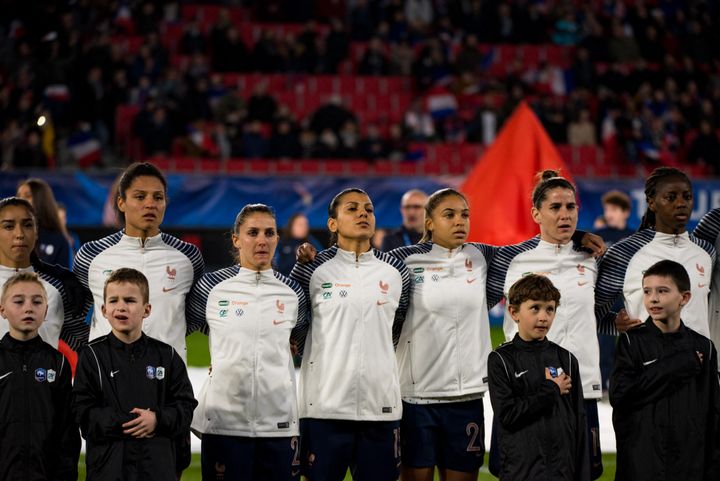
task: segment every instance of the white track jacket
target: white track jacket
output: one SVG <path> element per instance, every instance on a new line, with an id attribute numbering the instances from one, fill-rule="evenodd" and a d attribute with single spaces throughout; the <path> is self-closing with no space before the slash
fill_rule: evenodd
<path id="1" fill-rule="evenodd" d="M 335 246 L 318 254 L 313 262 L 306 264 L 297 264 L 290 275 L 300 283 L 308 298 L 312 314 L 300 375 L 299 403 L 300 417 L 365 421 L 386 421 L 401 419 L 402 410 L 398 372 L 394 348 L 400 334 L 408 305 L 411 287 L 408 271 L 404 264 L 388 254 L 373 249 L 358 256 Z"/>
<path id="2" fill-rule="evenodd" d="M 572 241 L 563 245 L 553 244 L 542 240 L 537 236 L 522 243 L 500 248 L 495 255 L 488 281 L 488 297 L 490 308 L 503 297 L 507 297 L 510 287 L 524 275 L 535 274 L 547 276 L 561 293 L 560 303 L 553 323 L 546 337 L 572 353 L 578 359 L 584 399 L 599 399 L 602 395 L 596 320 L 594 311 L 595 303 L 594 289 L 597 276 L 596 261 L 590 254 L 576 247 Z M 507 342 L 511 340 L 517 331 L 517 325 L 506 309 L 503 328 Z"/>
<path id="3" fill-rule="evenodd" d="M 90 332 L 90 340 L 108 334 L 112 328 L 102 314 L 104 282 L 114 270 L 124 267 L 137 269 L 148 278 L 150 293 L 151 315 L 143 321 L 143 331 L 149 336 L 171 345 L 186 363 L 186 346 L 185 337 L 195 328 L 186 325 L 185 315 L 186 297 L 195 281 L 202 275 L 204 266 L 201 254 L 197 248 L 168 234 L 161 233 L 144 241 L 139 238 L 128 236 L 121 231 L 101 239 L 84 244 L 75 256 L 74 270 L 79 280 L 92 291 L 94 302 L 94 312 Z"/>
<path id="4" fill-rule="evenodd" d="M 199 403 L 194 413 L 192 428 L 197 433 L 250 437 L 285 437 L 299 435 L 295 371 L 290 348 L 291 332 L 293 338 L 298 338 L 307 327 L 307 304 L 305 295 L 297 282 L 271 270 L 256 271 L 234 266 L 204 275 L 191 291 L 188 301 L 188 318 L 209 334 L 212 369 L 198 397 Z"/>
<path id="5" fill-rule="evenodd" d="M 475 394 L 479 397 L 488 389 L 487 372 L 487 359 L 492 350 L 486 294 L 488 266 L 495 248 L 487 245 L 469 243 L 453 250 L 429 242 L 392 250 L 389 254 L 405 262 L 413 282 L 413 293 L 397 350 L 402 397 L 412 403 L 414 398 L 450 398 Z"/>

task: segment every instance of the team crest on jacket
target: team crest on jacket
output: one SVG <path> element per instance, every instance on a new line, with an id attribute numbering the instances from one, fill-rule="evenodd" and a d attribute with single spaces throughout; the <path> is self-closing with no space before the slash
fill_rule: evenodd
<path id="1" fill-rule="evenodd" d="M 168 280 L 173 281 L 175 281 L 176 275 L 176 269 L 168 265 L 167 267 L 166 265 L 166 271 L 168 279 Z"/>
<path id="2" fill-rule="evenodd" d="M 48 369 L 46 375 L 47 381 L 48 383 L 52 383 L 55 381 L 56 377 L 56 371 L 55 371 L 52 369 Z"/>
<path id="3" fill-rule="evenodd" d="M 43 382 L 46 380 L 47 374 L 46 369 L 42 368 L 37 368 L 34 373 L 35 379 L 38 382 Z"/>
<path id="4" fill-rule="evenodd" d="M 285 309 L 285 305 L 278 299 L 276 301 L 277 314 L 283 314 Z"/>
<path id="5" fill-rule="evenodd" d="M 577 266 L 577 270 L 580 275 L 584 275 L 585 273 L 585 267 L 583 265 L 579 264 Z"/>
<path id="6" fill-rule="evenodd" d="M 467 271 L 468 272 L 472 272 L 473 266 L 472 260 L 468 258 L 468 259 L 465 260 L 465 267 Z"/>
<path id="7" fill-rule="evenodd" d="M 702 265 L 696 263 L 696 268 L 700 276 L 704 276 L 705 275 L 705 271 L 704 266 L 700 266 Z"/>
<path id="8" fill-rule="evenodd" d="M 387 294 L 388 292 L 389 287 L 389 283 L 383 283 L 382 279 L 380 282 L 379 280 L 379 287 L 382 294 Z"/>
<path id="9" fill-rule="evenodd" d="M 154 380 L 156 376 L 155 368 L 152 366 L 146 366 L 146 377 L 151 380 Z"/>
<path id="10" fill-rule="evenodd" d="M 159 366 L 155 368 L 155 376 L 157 380 L 161 380 L 164 379 L 165 375 L 165 371 L 164 367 L 160 366 Z"/>

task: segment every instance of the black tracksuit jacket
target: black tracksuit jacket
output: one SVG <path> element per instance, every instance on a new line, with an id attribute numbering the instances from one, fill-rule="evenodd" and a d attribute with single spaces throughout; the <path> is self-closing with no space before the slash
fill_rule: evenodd
<path id="1" fill-rule="evenodd" d="M 548 340 L 529 342 L 522 340 L 517 333 L 512 341 L 503 344 L 489 355 L 488 366 L 490 396 L 494 413 L 499 422 L 498 437 L 500 448 L 500 481 L 563 480 L 585 481 L 590 479 L 589 454 L 586 442 L 586 424 L 582 388 L 577 359 L 568 351 Z M 569 394 L 561 395 L 558 386 L 552 381 L 545 378 L 545 367 L 560 368 L 571 377 L 572 387 Z"/>
<path id="2" fill-rule="evenodd" d="M 81 352 L 77 367 L 73 393 L 73 410 L 87 444 L 86 462 L 87 468 L 87 481 L 166 481 L 177 480 L 174 438 L 188 432 L 196 402 L 184 362 L 171 346 L 142 334 L 141 338 L 131 344 L 123 343 L 111 333 L 92 342 Z M 122 424 L 134 418 L 130 411 L 135 407 L 154 411 L 158 420 L 154 437 L 139 439 L 123 434 Z"/>
<path id="3" fill-rule="evenodd" d="M 71 373 L 70 366 L 62 355 L 38 336 L 28 341 L 19 341 L 6 334 L 0 341 L 0 478 L 4 481 L 76 481 L 78 459 L 80 451 L 80 434 L 72 416 L 71 405 Z"/>
<path id="4" fill-rule="evenodd" d="M 717 366 L 717 351 L 710 340 L 683 325 L 676 333 L 665 334 L 649 319 L 641 326 L 622 334 L 619 340 L 613 374 L 610 379 L 610 400 L 613 407 L 613 422 L 618 448 L 616 480 L 651 481 L 676 480 L 690 481 L 699 480 L 720 480 L 720 433 L 718 426 L 720 415 L 720 401 Z M 703 353 L 703 360 L 701 364 L 697 352 Z"/>

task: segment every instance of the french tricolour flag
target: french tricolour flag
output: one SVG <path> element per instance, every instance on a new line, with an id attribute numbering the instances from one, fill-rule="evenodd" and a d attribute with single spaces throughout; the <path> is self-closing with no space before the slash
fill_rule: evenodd
<path id="1" fill-rule="evenodd" d="M 67 142 L 68 148 L 80 167 L 85 168 L 96 163 L 100 160 L 102 155 L 100 142 L 94 137 L 90 131 L 82 131 L 71 134 Z"/>
<path id="2" fill-rule="evenodd" d="M 426 97 L 426 103 L 427 109 L 433 118 L 437 120 L 443 119 L 456 113 L 458 108 L 457 100 L 453 94 L 443 87 L 437 86 L 430 90 Z"/>

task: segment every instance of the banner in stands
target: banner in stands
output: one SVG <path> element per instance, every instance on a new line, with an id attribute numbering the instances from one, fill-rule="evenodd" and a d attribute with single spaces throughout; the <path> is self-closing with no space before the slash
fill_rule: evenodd
<path id="1" fill-rule="evenodd" d="M 189 227 L 229 229 L 238 211 L 247 203 L 265 203 L 276 208 L 279 225 L 283 226 L 294 212 L 302 212 L 307 215 L 313 228 L 324 228 L 327 218 L 327 205 L 335 194 L 347 187 L 360 187 L 370 194 L 376 209 L 377 227 L 393 227 L 401 224 L 399 205 L 402 194 L 408 189 L 419 188 L 429 193 L 445 186 L 456 186 L 464 179 L 437 177 L 370 177 L 348 178 L 326 177 L 243 177 L 191 174 L 186 175 L 172 174 L 168 176 L 170 201 L 163 225 L 167 228 Z M 70 226 L 87 227 L 103 225 L 103 212 L 115 176 L 106 174 L 72 173 L 44 173 L 36 175 L 46 180 L 51 186 L 57 199 L 68 207 L 68 222 Z M 601 195 L 609 190 L 618 189 L 629 194 L 633 202 L 633 210 L 630 220 L 630 227 L 637 227 L 645 209 L 644 180 L 611 180 L 577 179 L 581 207 L 579 225 L 583 230 L 591 230 L 596 217 L 602 215 Z M 720 207 L 720 180 L 704 180 L 694 182 L 695 202 L 690 228 L 694 227 L 704 213 L 713 208 Z M 4 197 L 14 195 L 18 182 L 28 177 L 27 173 L 4 172 L 0 180 L 0 195 Z M 530 202 L 528 198 L 527 203 L 529 216 Z"/>

